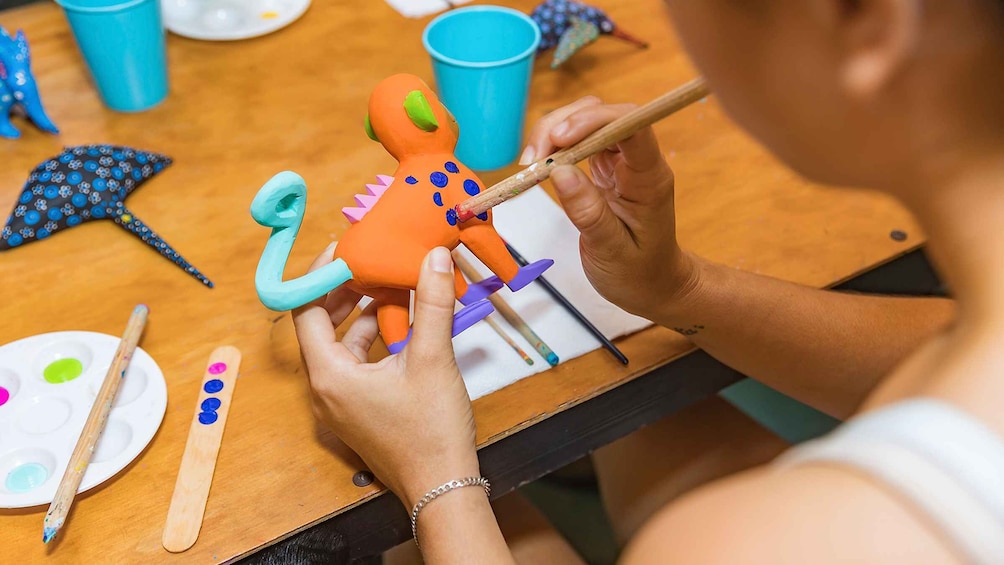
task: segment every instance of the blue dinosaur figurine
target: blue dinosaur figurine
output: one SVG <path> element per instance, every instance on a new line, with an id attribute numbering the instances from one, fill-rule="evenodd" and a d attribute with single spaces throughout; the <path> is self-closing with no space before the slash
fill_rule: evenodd
<path id="1" fill-rule="evenodd" d="M 9 121 L 10 108 L 15 105 L 21 106 L 31 121 L 42 130 L 54 134 L 58 133 L 58 129 L 45 112 L 39 95 L 37 86 L 30 68 L 30 49 L 23 31 L 18 31 L 13 39 L 6 30 L 0 27 L 0 136 L 10 138 L 18 138 L 21 134 Z"/>

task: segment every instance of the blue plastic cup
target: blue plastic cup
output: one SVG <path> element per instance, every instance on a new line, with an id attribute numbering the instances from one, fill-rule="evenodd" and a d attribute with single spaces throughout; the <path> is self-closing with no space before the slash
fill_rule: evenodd
<path id="1" fill-rule="evenodd" d="M 426 28 L 423 35 L 423 45 L 433 59 L 433 68 L 439 96 L 458 121 L 461 131 L 457 151 L 458 158 L 472 169 L 484 171 L 498 169 L 513 162 L 520 152 L 530 83 L 535 55 L 541 39 L 541 33 L 536 23 L 524 13 L 508 8 L 493 6 L 473 6 L 449 11 L 434 19 Z"/>
<path id="2" fill-rule="evenodd" d="M 88 66 L 102 100 L 111 109 L 124 112 L 135 112 L 149 109 L 165 99 L 169 91 L 166 58 L 165 32 L 162 22 L 159 0 L 55 0 L 64 10 L 80 50 Z"/>

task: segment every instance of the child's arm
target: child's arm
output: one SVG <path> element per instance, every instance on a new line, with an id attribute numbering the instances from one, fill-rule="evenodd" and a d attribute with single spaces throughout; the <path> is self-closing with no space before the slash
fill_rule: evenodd
<path id="1" fill-rule="evenodd" d="M 590 159 L 592 180 L 576 167 L 558 167 L 550 175 L 565 211 L 581 233 L 581 259 L 590 282 L 603 296 L 625 309 L 683 333 L 709 353 L 743 373 L 835 416 L 848 416 L 899 359 L 953 319 L 953 305 L 949 300 L 878 297 L 823 291 L 716 265 L 682 251 L 676 240 L 673 175 L 650 128 Z M 629 105 L 603 105 L 597 98 L 585 98 L 543 118 L 530 134 L 527 159 L 539 159 L 560 147 L 568 147 L 633 108 Z"/>

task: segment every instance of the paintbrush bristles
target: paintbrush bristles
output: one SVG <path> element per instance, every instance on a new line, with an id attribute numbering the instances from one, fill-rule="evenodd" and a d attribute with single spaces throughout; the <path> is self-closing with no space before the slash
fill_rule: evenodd
<path id="1" fill-rule="evenodd" d="M 458 205 L 456 209 L 460 221 L 466 221 L 515 196 L 547 179 L 554 167 L 561 165 L 573 165 L 613 145 L 630 137 L 640 130 L 704 98 L 710 93 L 704 79 L 699 77 L 608 124 L 573 146 L 562 150 L 534 163 L 524 170 L 502 181 L 490 188 Z"/>

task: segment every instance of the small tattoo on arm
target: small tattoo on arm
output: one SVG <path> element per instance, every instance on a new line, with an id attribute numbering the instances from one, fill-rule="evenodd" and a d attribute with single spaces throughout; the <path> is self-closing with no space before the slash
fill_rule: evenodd
<path id="1" fill-rule="evenodd" d="M 671 329 L 676 332 L 682 335 L 689 337 L 697 334 L 704 329 L 704 325 L 694 325 L 689 328 L 675 327 Z"/>

